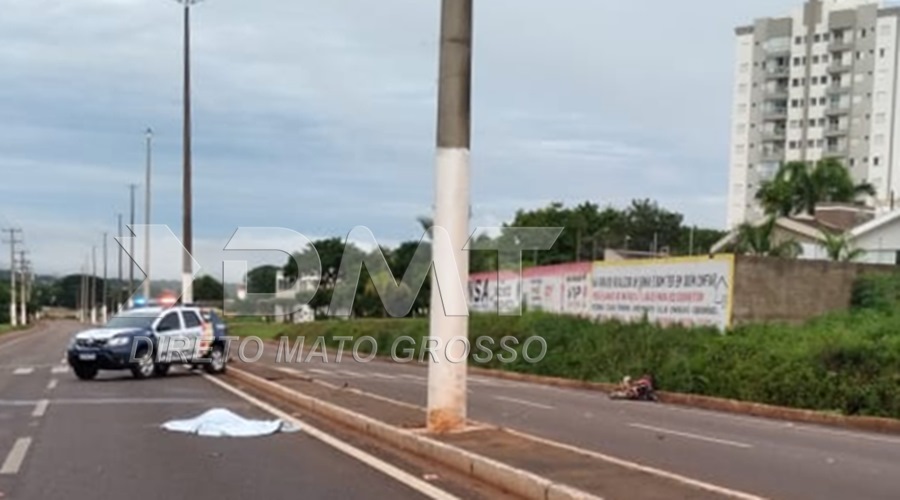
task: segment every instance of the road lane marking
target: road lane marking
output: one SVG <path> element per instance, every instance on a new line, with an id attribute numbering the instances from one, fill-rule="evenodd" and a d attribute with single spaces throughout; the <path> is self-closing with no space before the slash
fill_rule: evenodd
<path id="1" fill-rule="evenodd" d="M 51 373 L 54 374 L 64 374 L 68 373 L 68 367 L 66 366 L 56 366 L 52 368 Z"/>
<path id="2" fill-rule="evenodd" d="M 555 407 L 538 403 L 533 402 L 521 399 L 513 398 L 502 396 L 494 396 L 494 399 L 502 401 L 508 402 L 540 409 L 549 410 L 555 409 Z"/>
<path id="3" fill-rule="evenodd" d="M 695 434 L 668 429 L 640 424 L 632 423 L 627 426 L 634 428 L 687 438 L 718 444 L 746 449 L 753 448 L 753 445 L 744 443 Z"/>
<path id="4" fill-rule="evenodd" d="M 395 380 L 398 378 L 395 376 L 375 372 L 368 374 L 373 377 L 385 380 Z"/>
<path id="5" fill-rule="evenodd" d="M 32 441 L 33 440 L 29 437 L 18 439 L 13 446 L 0 469 L 0 475 L 16 475 L 20 470 Z"/>
<path id="6" fill-rule="evenodd" d="M 380 472 L 389 478 L 413 489 L 432 499 L 441 500 L 459 500 L 455 496 L 415 476 L 328 434 L 258 399 L 211 376 L 204 374 L 203 377 L 210 382 L 267 412 L 274 416 L 290 423 L 315 439 Z"/>
<path id="7" fill-rule="evenodd" d="M 554 447 L 592 458 L 601 460 L 630 469 L 673 480 L 673 481 L 738 500 L 769 500 L 763 497 L 705 482 L 663 470 L 618 458 L 594 451 L 540 437 L 510 428 L 504 428 L 506 432 L 547 446 Z"/>
<path id="8" fill-rule="evenodd" d="M 48 383 L 47 387 L 45 388 L 49 391 L 50 391 L 56 388 L 58 384 L 58 380 L 56 379 L 51 379 Z"/>
<path id="9" fill-rule="evenodd" d="M 365 376 L 357 372 L 348 370 L 339 370 L 339 373 L 348 376 L 352 378 L 361 378 L 365 377 Z"/>
<path id="10" fill-rule="evenodd" d="M 423 376 L 414 375 L 408 374 L 401 374 L 400 377 L 414 380 L 423 382 L 427 381 L 427 378 Z"/>
<path id="11" fill-rule="evenodd" d="M 276 370 L 283 373 L 294 376 L 299 376 L 303 374 L 302 371 L 293 368 L 283 367 L 275 367 L 275 371 Z"/>
<path id="12" fill-rule="evenodd" d="M 309 368 L 308 371 L 319 375 L 330 376 L 332 375 L 332 372 L 325 370 L 318 369 L 314 368 Z"/>
<path id="13" fill-rule="evenodd" d="M 14 370 L 14 375 L 29 375 L 33 373 L 35 368 L 31 367 L 21 367 Z"/>
<path id="14" fill-rule="evenodd" d="M 47 410 L 49 404 L 49 400 L 44 400 L 38 401 L 32 414 L 32 417 L 39 418 L 44 416 Z"/>

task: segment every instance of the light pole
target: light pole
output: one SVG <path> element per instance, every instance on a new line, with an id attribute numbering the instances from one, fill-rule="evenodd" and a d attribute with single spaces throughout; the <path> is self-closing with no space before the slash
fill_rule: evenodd
<path id="1" fill-rule="evenodd" d="M 441 23 L 435 185 L 435 210 L 434 225 L 448 232 L 449 238 L 434 238 L 435 269 L 440 267 L 438 259 L 444 262 L 455 258 L 460 281 L 466 290 L 468 281 L 468 253 L 463 249 L 469 236 L 470 192 L 469 169 L 471 86 L 472 18 L 473 0 L 441 0 Z M 468 316 L 449 316 L 442 302 L 439 286 L 433 282 L 431 299 L 429 336 L 445 346 L 429 363 L 427 402 L 427 430 L 438 434 L 465 428 L 467 415 L 467 367 L 465 362 L 457 362 L 465 357 L 466 345 L 452 341 L 456 338 L 468 339 Z"/>
<path id="2" fill-rule="evenodd" d="M 118 270 L 117 281 L 115 291 L 115 297 L 116 311 L 117 313 L 121 312 L 122 307 L 121 296 L 121 291 L 123 279 L 123 255 L 121 243 L 123 236 L 123 214 L 117 214 L 118 224 Z"/>
<path id="3" fill-rule="evenodd" d="M 146 159 L 145 202 L 145 272 L 146 276 L 144 284 L 144 297 L 148 299 L 151 295 L 151 261 L 150 254 L 151 250 L 150 239 L 151 209 L 151 182 L 152 160 L 152 150 L 153 130 L 148 127 L 146 131 Z"/>
<path id="4" fill-rule="evenodd" d="M 103 278 L 102 293 L 101 320 L 104 325 L 108 319 L 108 285 L 107 287 L 108 279 L 108 233 L 103 233 Z"/>
<path id="5" fill-rule="evenodd" d="M 182 241 L 185 251 L 183 256 L 182 303 L 193 303 L 192 290 L 192 278 L 193 274 L 192 265 L 192 169 L 191 126 L 191 82 L 190 43 L 191 39 L 190 28 L 190 8 L 201 0 L 175 0 L 184 6 L 184 72 L 183 101 L 184 107 L 183 130 L 183 230 Z"/>
<path id="6" fill-rule="evenodd" d="M 134 257 L 135 253 L 134 242 L 134 238 L 137 234 L 134 234 L 135 214 L 135 191 L 138 185 L 134 184 L 129 184 L 130 196 L 130 223 L 129 230 L 132 234 L 129 245 L 129 283 L 127 292 L 128 298 L 128 308 L 133 307 L 134 279 Z"/>

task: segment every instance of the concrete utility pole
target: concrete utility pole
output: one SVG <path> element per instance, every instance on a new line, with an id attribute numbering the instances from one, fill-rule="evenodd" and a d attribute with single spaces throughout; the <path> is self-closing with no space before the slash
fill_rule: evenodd
<path id="1" fill-rule="evenodd" d="M 79 288 L 77 295 L 76 302 L 76 306 L 78 310 L 78 317 L 79 321 L 83 323 L 85 320 L 85 306 L 85 292 L 86 288 L 85 286 L 86 274 L 84 265 L 81 265 L 81 276 Z"/>
<path id="2" fill-rule="evenodd" d="M 108 280 L 108 233 L 103 233 L 103 275 L 102 296 L 103 302 L 101 308 L 101 313 L 102 323 L 105 324 L 108 319 L 108 288 L 107 284 Z"/>
<path id="3" fill-rule="evenodd" d="M 90 320 L 91 324 L 97 324 L 96 297 L 96 279 L 97 271 L 96 250 L 96 246 L 93 245 L 91 255 L 92 262 L 91 266 L 90 287 L 89 293 L 90 301 Z"/>
<path id="4" fill-rule="evenodd" d="M 27 283 L 27 273 L 26 269 L 27 265 L 26 254 L 29 253 L 25 250 L 19 250 L 20 294 L 20 317 L 19 324 L 26 327 L 28 323 L 27 318 L 27 302 L 28 298 Z"/>
<path id="5" fill-rule="evenodd" d="M 192 290 L 193 262 L 191 255 L 193 250 L 192 239 L 192 132 L 191 97 L 191 46 L 190 17 L 191 7 L 201 0 L 176 0 L 184 6 L 184 47 L 183 60 L 184 64 L 183 107 L 183 231 L 182 242 L 186 251 L 183 257 L 182 298 L 182 303 L 189 303 L 193 302 Z"/>
<path id="6" fill-rule="evenodd" d="M 144 286 L 144 297 L 148 299 L 151 295 L 151 261 L 150 256 L 151 252 L 150 237 L 151 211 L 151 180 L 152 158 L 152 146 L 153 132 L 151 128 L 146 129 L 146 163 L 145 216 L 145 272 L 146 276 Z"/>
<path id="7" fill-rule="evenodd" d="M 138 185 L 134 184 L 129 184 L 130 194 L 130 221 L 129 232 L 133 234 L 130 240 L 129 259 L 129 284 L 127 292 L 128 298 L 128 306 L 129 308 L 133 307 L 133 302 L 132 295 L 134 292 L 134 257 L 135 253 L 134 242 L 134 237 L 135 211 L 135 191 Z"/>
<path id="8" fill-rule="evenodd" d="M 18 228 L 9 228 L 2 230 L 9 234 L 9 239 L 5 242 L 10 245 L 10 297 L 9 310 L 10 324 L 13 326 L 18 326 L 16 304 L 16 244 L 23 242 L 16 236 L 21 234 L 22 230 Z"/>
<path id="9" fill-rule="evenodd" d="M 118 272 L 115 298 L 116 312 L 121 312 L 122 308 L 121 295 L 121 290 L 123 279 L 123 253 L 121 243 L 117 243 L 118 251 Z M 118 219 L 118 242 L 121 242 L 123 235 L 123 216 L 120 212 L 117 217 Z"/>
<path id="10" fill-rule="evenodd" d="M 435 269 L 439 258 L 446 262 L 454 256 L 464 290 L 468 289 L 468 253 L 463 250 L 469 235 L 470 193 L 469 175 L 471 67 L 473 0 L 442 0 L 441 18 L 439 83 L 435 190 L 435 226 L 445 229 L 450 235 L 450 249 L 444 239 L 435 237 L 434 246 Z M 465 345 L 451 340 L 457 337 L 468 338 L 468 317 L 448 316 L 442 303 L 439 287 L 433 283 L 430 312 L 430 336 L 440 341 L 439 354 L 429 363 L 427 425 L 429 432 L 443 433 L 465 428 L 467 416 L 467 362 L 454 362 L 450 359 L 465 359 Z"/>

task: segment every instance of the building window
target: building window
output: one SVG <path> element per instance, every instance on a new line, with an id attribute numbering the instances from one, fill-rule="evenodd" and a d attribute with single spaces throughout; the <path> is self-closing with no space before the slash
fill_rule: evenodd
<path id="1" fill-rule="evenodd" d="M 825 118 L 820 118 L 819 121 L 819 126 L 822 127 L 825 125 Z"/>
<path id="2" fill-rule="evenodd" d="M 816 121 L 815 119 L 811 119 L 810 118 L 808 127 L 815 127 L 816 125 Z"/>
<path id="3" fill-rule="evenodd" d="M 796 37 L 795 38 L 795 44 L 798 45 L 802 44 L 802 37 L 798 36 Z"/>
<path id="4" fill-rule="evenodd" d="M 814 37 L 814 41 L 815 43 L 819 43 L 821 40 L 821 35 L 819 34 L 815 34 Z"/>
<path id="5" fill-rule="evenodd" d="M 793 61 L 793 65 L 796 66 L 800 66 L 801 62 L 801 58 L 799 57 L 794 57 Z"/>
<path id="6" fill-rule="evenodd" d="M 794 108 L 795 108 L 799 107 L 799 102 L 797 99 L 793 99 L 791 102 L 791 107 Z"/>
<path id="7" fill-rule="evenodd" d="M 792 120 L 789 122 L 789 126 L 791 129 L 795 129 L 800 127 L 800 122 L 797 120 Z"/>
<path id="8" fill-rule="evenodd" d="M 886 49 L 882 48 L 881 48 L 879 52 L 880 52 L 880 57 L 883 58 L 886 56 Z"/>
<path id="9" fill-rule="evenodd" d="M 819 100 L 819 105 L 820 105 L 824 106 L 826 103 L 826 99 L 825 97 L 821 97 Z"/>
<path id="10" fill-rule="evenodd" d="M 794 78 L 792 82 L 792 86 L 794 87 L 798 87 L 800 85 L 800 81 L 798 78 Z"/>
<path id="11" fill-rule="evenodd" d="M 818 64 L 819 62 L 819 57 L 820 56 L 816 55 L 812 57 L 812 63 L 814 64 Z"/>
<path id="12" fill-rule="evenodd" d="M 807 141 L 807 147 L 809 148 L 813 148 L 815 145 L 815 140 L 810 139 L 810 140 Z"/>
<path id="13" fill-rule="evenodd" d="M 829 55 L 826 54 L 821 56 L 821 59 L 823 63 L 827 63 L 829 60 Z"/>
<path id="14" fill-rule="evenodd" d="M 860 31 L 860 38 L 865 38 L 867 33 L 867 30 L 864 28 L 863 27 Z"/>
<path id="15" fill-rule="evenodd" d="M 872 158 L 872 162 L 874 166 L 879 166 L 880 162 L 880 158 L 877 156 L 876 156 Z"/>
<path id="16" fill-rule="evenodd" d="M 854 167 L 855 165 L 855 158 L 850 158 L 849 161 L 849 165 L 850 167 Z"/>
<path id="17" fill-rule="evenodd" d="M 823 41 L 828 42 L 830 39 L 830 33 L 827 32 L 822 35 L 822 37 Z"/>
<path id="18" fill-rule="evenodd" d="M 789 144 L 789 149 L 793 149 L 792 150 L 797 148 L 797 142 L 795 141 L 790 141 Z"/>

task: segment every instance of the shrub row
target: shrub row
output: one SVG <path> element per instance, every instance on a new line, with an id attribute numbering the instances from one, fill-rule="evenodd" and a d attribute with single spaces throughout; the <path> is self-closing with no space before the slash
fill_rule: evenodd
<path id="1" fill-rule="evenodd" d="M 544 375 L 603 382 L 617 382 L 626 374 L 652 373 L 663 390 L 857 415 L 882 416 L 900 418 L 900 316 L 883 312 L 863 310 L 819 319 L 803 326 L 765 325 L 740 327 L 723 335 L 712 329 L 663 328 L 649 324 L 597 323 L 575 318 L 533 313 L 519 317 L 473 316 L 470 320 L 470 337 L 491 336 L 498 348 L 501 337 L 512 336 L 522 342 L 532 336 L 541 336 L 547 341 L 548 353 L 540 363 L 530 364 L 519 355 L 514 363 L 502 364 L 496 358 L 487 367 Z M 413 337 L 419 347 L 428 330 L 427 319 L 389 319 L 382 320 L 327 321 L 300 325 L 267 325 L 268 336 L 312 339 L 323 336 L 329 345 L 335 346 L 335 336 L 371 336 L 377 340 L 379 354 L 388 355 L 395 340 L 404 335 Z M 253 325 L 240 325 L 237 334 L 255 334 Z"/>

